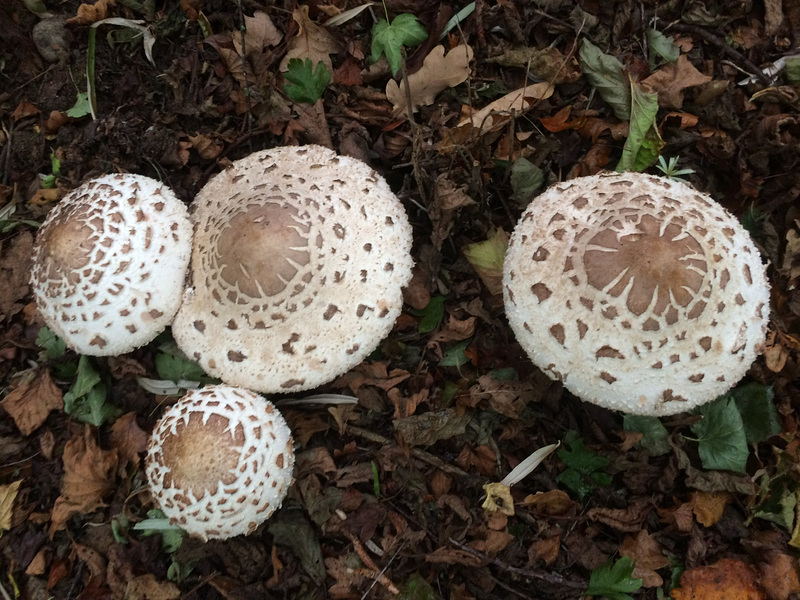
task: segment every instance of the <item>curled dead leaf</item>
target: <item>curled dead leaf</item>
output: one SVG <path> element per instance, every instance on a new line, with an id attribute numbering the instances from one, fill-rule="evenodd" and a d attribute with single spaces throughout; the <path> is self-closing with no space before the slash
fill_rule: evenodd
<path id="1" fill-rule="evenodd" d="M 53 381 L 48 370 L 44 369 L 35 369 L 27 372 L 16 388 L 9 393 L 0 403 L 3 408 L 13 419 L 17 427 L 23 435 L 28 435 L 42 425 L 51 411 L 63 409 L 63 394 Z"/>

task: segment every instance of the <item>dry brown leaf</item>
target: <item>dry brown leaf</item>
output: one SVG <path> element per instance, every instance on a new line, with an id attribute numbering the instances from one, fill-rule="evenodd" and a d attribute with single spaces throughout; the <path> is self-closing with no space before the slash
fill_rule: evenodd
<path id="1" fill-rule="evenodd" d="M 12 525 L 13 508 L 22 480 L 19 480 L 7 485 L 0 485 L 0 532 L 5 531 L 10 529 Z"/>
<path id="2" fill-rule="evenodd" d="M 651 508 L 651 501 L 645 497 L 634 501 L 626 509 L 593 508 L 587 511 L 588 518 L 593 521 L 598 521 L 623 532 L 634 532 L 639 531 Z"/>
<path id="3" fill-rule="evenodd" d="M 288 64 L 291 59 L 296 58 L 303 60 L 309 58 L 314 66 L 321 61 L 327 67 L 329 72 L 333 72 L 332 62 L 329 55 L 338 53 L 339 45 L 335 38 L 323 27 L 310 20 L 308 5 L 303 5 L 295 9 L 292 16 L 299 27 L 297 35 L 287 42 L 287 52 L 280 64 L 279 69 L 282 73 L 288 70 Z"/>
<path id="4" fill-rule="evenodd" d="M 123 468 L 125 463 L 134 464 L 138 464 L 140 455 L 146 451 L 147 442 L 149 437 L 145 431 L 141 429 L 136 421 L 136 413 L 129 412 L 115 421 L 111 428 L 111 434 L 110 439 L 111 443 L 118 451 L 120 458 L 120 467 Z"/>
<path id="5" fill-rule="evenodd" d="M 402 438 L 404 443 L 410 446 L 425 445 L 431 445 L 441 440 L 464 434 L 467 425 L 471 419 L 471 415 L 458 415 L 454 409 L 445 409 L 447 410 L 426 413 L 393 420 L 395 430 Z"/>
<path id="6" fill-rule="evenodd" d="M 671 594 L 672 600 L 765 600 L 766 595 L 759 585 L 758 573 L 753 567 L 738 560 L 725 558 L 710 566 L 689 569 L 683 573 L 680 579 L 680 588 L 672 589 Z"/>
<path id="7" fill-rule="evenodd" d="M 470 567 L 476 567 L 481 566 L 485 563 L 482 559 L 467 551 L 443 546 L 433 552 L 426 555 L 425 558 L 428 562 L 443 564 L 458 564 Z"/>
<path id="8" fill-rule="evenodd" d="M 634 564 L 634 569 L 632 577 L 643 579 L 643 587 L 660 587 L 663 583 L 663 579 L 655 570 L 669 566 L 670 562 L 668 557 L 664 555 L 661 546 L 653 536 L 643 529 L 638 532 L 636 536 L 627 536 L 620 545 L 619 554 L 631 558 Z"/>
<path id="9" fill-rule="evenodd" d="M 493 555 L 505 549 L 514 538 L 513 534 L 506 531 L 496 531 L 489 529 L 486 532 L 486 540 L 478 540 L 470 544 L 474 549 L 487 554 Z"/>
<path id="10" fill-rule="evenodd" d="M 0 244 L 0 279 L 3 283 L 0 287 L 0 320 L 7 319 L 21 311 L 25 305 L 19 301 L 26 297 L 29 291 L 28 280 L 29 279 L 33 244 L 33 235 L 27 231 L 22 231 Z"/>
<path id="11" fill-rule="evenodd" d="M 455 317 L 450 315 L 442 329 L 432 336 L 431 341 L 438 342 L 447 342 L 462 341 L 469 338 L 474 334 L 477 321 L 477 317 L 470 317 L 460 320 Z"/>
<path id="12" fill-rule="evenodd" d="M 422 403 L 428 401 L 429 389 L 425 388 L 418 392 L 411 394 L 411 396 L 404 396 L 398 388 L 393 388 L 388 390 L 387 394 L 394 407 L 394 412 L 393 419 L 401 418 L 411 416 L 416 412 L 416 408 Z"/>
<path id="13" fill-rule="evenodd" d="M 115 477 L 118 461 L 118 454 L 116 450 L 104 451 L 96 444 L 92 428 L 87 424 L 83 431 L 66 443 L 63 456 L 64 472 L 62 484 L 62 494 L 57 498 L 52 512 L 50 532 L 51 539 L 56 531 L 64 528 L 68 519 L 75 514 L 92 511 L 104 505 L 103 498 L 115 487 Z"/>
<path id="14" fill-rule="evenodd" d="M 107 18 L 108 6 L 115 5 L 115 0 L 98 0 L 91 4 L 85 3 L 81 4 L 78 8 L 76 16 L 69 19 L 67 19 L 67 23 L 74 25 L 88 25 Z"/>
<path id="15" fill-rule="evenodd" d="M 167 581 L 159 581 L 153 574 L 146 574 L 134 578 L 128 582 L 125 597 L 126 600 L 174 600 L 181 597 L 180 589 L 174 583 Z"/>
<path id="16" fill-rule="evenodd" d="M 732 495 L 727 492 L 721 492 L 711 493 L 698 491 L 693 494 L 693 511 L 698 522 L 707 527 L 709 527 L 717 523 L 722 516 L 725 506 L 731 501 Z"/>
<path id="17" fill-rule="evenodd" d="M 523 505 L 534 508 L 539 513 L 545 516 L 563 516 L 576 514 L 580 508 L 580 504 L 571 499 L 567 493 L 562 490 L 555 489 L 544 492 L 538 492 L 532 495 L 528 495 L 523 501 Z"/>
<path id="18" fill-rule="evenodd" d="M 642 82 L 645 87 L 658 93 L 659 106 L 677 109 L 683 108 L 683 93 L 686 88 L 704 84 L 711 81 L 711 77 L 702 74 L 690 63 L 685 55 L 681 55 L 675 63 L 669 63 L 656 71 Z"/>
<path id="19" fill-rule="evenodd" d="M 766 562 L 760 564 L 759 569 L 761 576 L 761 584 L 770 600 L 787 600 L 791 596 L 796 596 L 800 591 L 800 580 L 798 576 L 798 567 L 796 558 L 784 553 L 771 553 L 768 557 Z"/>
<path id="20" fill-rule="evenodd" d="M 252 17 L 244 16 L 245 21 L 244 52 L 241 46 L 241 36 L 239 32 L 232 33 L 232 39 L 236 50 L 239 54 L 249 57 L 260 54 L 268 47 L 278 45 L 284 36 L 279 32 L 266 12 L 262 11 L 255 11 Z"/>
<path id="21" fill-rule="evenodd" d="M 536 83 L 513 91 L 494 101 L 482 109 L 466 117 L 459 123 L 458 127 L 469 126 L 487 131 L 496 125 L 496 120 L 504 124 L 507 119 L 497 118 L 503 116 L 509 116 L 512 110 L 518 112 L 526 110 L 535 101 L 549 98 L 554 93 L 554 87 L 547 83 Z"/>
<path id="22" fill-rule="evenodd" d="M 416 72 L 408 76 L 412 109 L 415 113 L 419 107 L 432 104 L 439 93 L 447 88 L 455 86 L 465 81 L 470 76 L 470 68 L 469 64 L 473 56 L 473 51 L 470 46 L 462 44 L 452 49 L 445 55 L 443 45 L 436 45 L 425 58 L 422 67 Z M 385 91 L 388 99 L 393 105 L 393 114 L 397 116 L 403 114 L 407 109 L 407 96 L 404 83 L 399 84 L 394 80 L 389 80 Z"/>
<path id="23" fill-rule="evenodd" d="M 465 186 L 458 186 L 444 173 L 437 178 L 434 188 L 434 196 L 429 208 L 429 217 L 433 226 L 431 240 L 437 250 L 441 249 L 444 243 L 448 238 L 453 227 L 457 209 L 477 204 L 466 192 Z"/>
<path id="24" fill-rule="evenodd" d="M 212 137 L 202 134 L 198 134 L 193 136 L 188 136 L 192 145 L 201 157 L 207 160 L 213 160 L 222 152 L 223 148 L 222 146 L 213 141 Z"/>
<path id="25" fill-rule="evenodd" d="M 23 435 L 28 435 L 42 425 L 51 411 L 63 409 L 63 395 L 61 391 L 54 383 L 47 369 L 34 369 L 25 373 L 19 385 L 6 396 L 0 403 L 13 419 L 17 427 Z"/>
<path id="26" fill-rule="evenodd" d="M 528 555 L 529 559 L 532 563 L 539 560 L 543 561 L 546 566 L 550 566 L 555 562 L 559 555 L 561 543 L 561 539 L 559 535 L 555 535 L 544 539 L 538 540 L 532 544 L 528 551 Z"/>
<path id="27" fill-rule="evenodd" d="M 469 391 L 470 395 L 480 399 L 486 399 L 495 411 L 501 414 L 514 419 L 519 418 L 528 403 L 534 400 L 534 386 L 528 381 L 501 380 L 494 379 L 491 375 L 487 374 L 480 377 L 476 384 L 471 387 Z"/>

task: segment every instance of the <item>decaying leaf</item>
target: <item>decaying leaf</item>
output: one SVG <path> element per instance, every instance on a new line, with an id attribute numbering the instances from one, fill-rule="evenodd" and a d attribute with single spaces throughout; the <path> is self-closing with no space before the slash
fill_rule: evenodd
<path id="1" fill-rule="evenodd" d="M 698 522 L 706 527 L 710 527 L 716 523 L 721 519 L 725 507 L 732 499 L 731 493 L 723 492 L 712 493 L 702 492 L 695 492 L 693 495 L 693 511 Z"/>
<path id="2" fill-rule="evenodd" d="M 174 600 L 181 597 L 180 589 L 174 583 L 167 581 L 159 581 L 152 573 L 135 577 L 128 582 L 125 597 L 126 600 Z"/>
<path id="3" fill-rule="evenodd" d="M 57 498 L 52 512 L 50 532 L 51 538 L 56 531 L 64 528 L 68 519 L 75 514 L 92 511 L 104 505 L 104 497 L 115 487 L 115 477 L 118 461 L 118 450 L 103 451 L 94 440 L 94 429 L 87 424 L 82 431 L 65 444 L 63 457 L 64 469 L 61 495 Z"/>
<path id="4" fill-rule="evenodd" d="M 761 584 L 770 600 L 787 600 L 791 597 L 795 597 L 800 591 L 800 578 L 798 578 L 798 566 L 796 558 L 784 553 L 772 553 L 767 556 L 767 560 L 759 565 L 759 569 L 761 576 Z"/>
<path id="5" fill-rule="evenodd" d="M 626 536 L 619 549 L 620 556 L 626 556 L 632 559 L 634 566 L 632 577 L 641 578 L 643 587 L 660 587 L 663 583 L 663 578 L 655 571 L 670 566 L 670 560 L 663 552 L 662 548 L 654 536 L 642 529 L 635 536 Z"/>
<path id="6" fill-rule="evenodd" d="M 681 55 L 675 63 L 669 63 L 660 68 L 642 82 L 643 86 L 658 93 L 658 102 L 661 107 L 678 109 L 682 108 L 684 96 L 683 96 L 685 88 L 701 85 L 711 81 L 711 77 L 702 74 L 690 63 L 686 55 Z"/>
<path id="7" fill-rule="evenodd" d="M 445 55 L 443 45 L 436 45 L 424 60 L 423 66 L 416 72 L 408 76 L 412 109 L 415 113 L 419 107 L 432 104 L 439 93 L 449 87 L 453 87 L 465 81 L 470 75 L 470 62 L 473 56 L 473 49 L 468 45 L 460 45 L 452 49 Z M 393 114 L 397 116 L 405 113 L 407 109 L 407 98 L 404 81 L 399 84 L 394 80 L 390 80 L 386 87 L 386 96 L 393 105 Z"/>
<path id="8" fill-rule="evenodd" d="M 535 83 L 513 91 L 494 101 L 485 107 L 461 120 L 458 127 L 469 126 L 487 131 L 501 123 L 505 123 L 508 120 L 501 117 L 509 116 L 512 111 L 520 113 L 529 108 L 535 101 L 547 99 L 554 93 L 554 87 L 548 83 Z"/>
<path id="9" fill-rule="evenodd" d="M 471 419 L 470 415 L 458 415 L 454 409 L 426 413 L 393 420 L 394 428 L 402 438 L 403 442 L 409 446 L 426 445 L 431 445 L 440 440 L 447 439 L 464 433 L 467 425 Z"/>
<path id="10" fill-rule="evenodd" d="M 263 11 L 255 11 L 252 17 L 245 16 L 245 34 L 244 39 L 245 49 L 241 48 L 241 35 L 233 34 L 232 37 L 235 49 L 240 55 L 244 55 L 249 57 L 260 54 L 268 47 L 275 46 L 280 43 L 283 37 L 281 33 L 276 28 L 268 14 Z"/>
<path id="11" fill-rule="evenodd" d="M 136 421 L 136 412 L 129 412 L 116 420 L 111 428 L 111 442 L 118 452 L 120 457 L 120 462 L 123 467 L 125 462 L 132 464 L 137 464 L 140 456 L 146 451 L 147 442 L 149 437 L 147 433 L 141 429 Z"/>
<path id="12" fill-rule="evenodd" d="M 300 28 L 297 35 L 287 42 L 287 52 L 280 64 L 279 70 L 284 73 L 288 68 L 288 64 L 291 59 L 296 58 L 303 60 L 307 58 L 315 65 L 320 61 L 326 66 L 329 72 L 334 72 L 330 55 L 339 52 L 339 44 L 332 35 L 323 27 L 317 24 L 309 18 L 309 9 L 308 5 L 303 5 L 294 10 L 292 17 Z"/>
<path id="13" fill-rule="evenodd" d="M 27 231 L 22 231 L 10 239 L 0 242 L 0 279 L 3 283 L 0 287 L 0 320 L 6 319 L 21 311 L 24 305 L 21 301 L 25 298 L 29 290 L 28 282 L 30 271 L 33 243 L 33 235 Z"/>
<path id="14" fill-rule="evenodd" d="M 680 588 L 673 589 L 671 593 L 672 600 L 693 600 L 697 599 L 710 600 L 765 600 L 766 595 L 760 585 L 757 571 L 750 565 L 734 559 L 725 558 L 710 566 L 701 567 L 685 570 L 680 579 Z"/>
<path id="15" fill-rule="evenodd" d="M 463 252 L 468 261 L 476 271 L 491 294 L 498 294 L 502 293 L 503 262 L 508 244 L 508 234 L 501 228 L 493 231 L 485 241 L 473 243 L 464 247 Z"/>
<path id="16" fill-rule="evenodd" d="M 48 370 L 44 369 L 35 369 L 27 372 L 23 377 L 17 387 L 10 392 L 0 403 L 3 408 L 10 414 L 21 433 L 28 435 L 42 425 L 51 411 L 64 409 L 63 394 L 53 381 Z"/>
<path id="17" fill-rule="evenodd" d="M 13 508 L 22 480 L 19 480 L 7 485 L 0 485 L 0 533 L 10 529 L 12 525 Z"/>
<path id="18" fill-rule="evenodd" d="M 487 63 L 493 63 L 505 67 L 511 67 L 525 69 L 530 76 L 555 84 L 575 82 L 581 75 L 577 60 L 572 56 L 566 56 L 554 47 L 543 48 L 527 47 L 516 47 L 504 51 L 498 55 L 487 59 Z"/>

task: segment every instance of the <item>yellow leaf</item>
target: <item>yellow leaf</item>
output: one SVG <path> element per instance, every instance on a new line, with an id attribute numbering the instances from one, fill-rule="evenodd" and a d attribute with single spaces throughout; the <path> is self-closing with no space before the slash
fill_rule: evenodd
<path id="1" fill-rule="evenodd" d="M 0 485 L 0 532 L 11 529 L 12 519 L 13 507 L 22 479 L 7 485 Z"/>
<path id="2" fill-rule="evenodd" d="M 470 75 L 469 64 L 473 56 L 473 49 L 468 45 L 459 45 L 445 55 L 443 45 L 438 45 L 431 50 L 424 60 L 423 66 L 416 72 L 408 76 L 412 109 L 415 113 L 419 107 L 432 104 L 439 93 L 445 89 L 455 86 L 465 81 Z M 407 97 L 405 84 L 390 80 L 386 88 L 386 96 L 394 106 L 393 115 L 398 116 L 407 111 Z"/>

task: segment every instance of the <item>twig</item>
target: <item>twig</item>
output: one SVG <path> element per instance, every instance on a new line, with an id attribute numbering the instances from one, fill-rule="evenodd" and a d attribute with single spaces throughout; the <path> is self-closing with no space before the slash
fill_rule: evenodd
<path id="1" fill-rule="evenodd" d="M 679 32 L 689 33 L 697 35 L 710 44 L 718 48 L 732 59 L 744 65 L 747 71 L 767 86 L 772 85 L 769 77 L 757 66 L 741 53 L 731 47 L 717 36 L 701 27 L 695 25 L 679 23 L 669 24 L 667 28 Z"/>
<path id="2" fill-rule="evenodd" d="M 458 477 L 471 477 L 470 474 L 454 466 L 447 463 L 427 452 L 417 448 L 411 448 L 411 455 L 437 468 L 442 471 Z M 352 434 L 367 440 L 380 444 L 385 447 L 396 445 L 395 442 L 376 433 L 359 427 L 347 424 L 347 431 Z"/>

